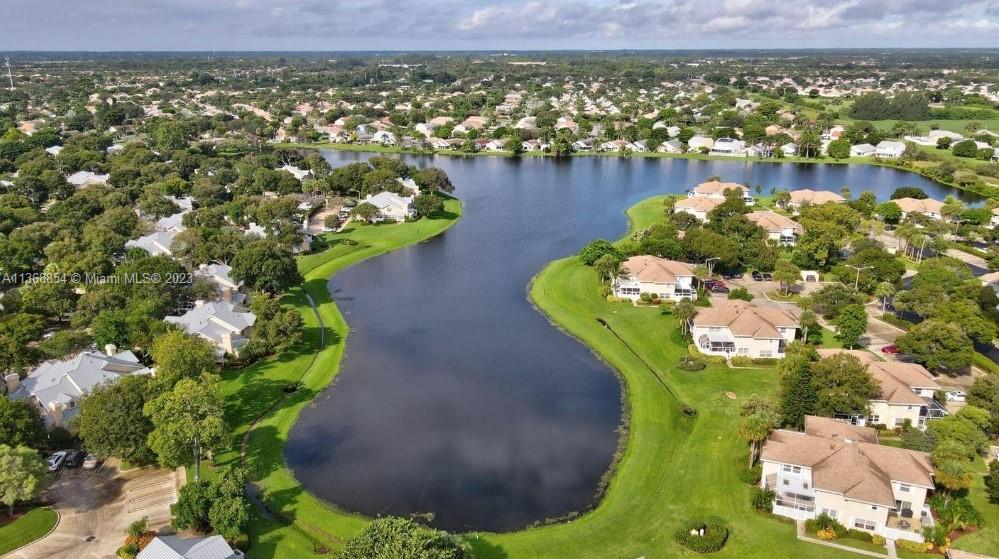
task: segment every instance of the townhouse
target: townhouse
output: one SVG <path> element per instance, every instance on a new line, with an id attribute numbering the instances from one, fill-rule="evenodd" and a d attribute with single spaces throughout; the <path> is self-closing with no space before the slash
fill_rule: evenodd
<path id="1" fill-rule="evenodd" d="M 738 300 L 721 300 L 713 303 L 713 307 L 700 309 L 692 322 L 692 338 L 699 351 L 705 354 L 725 357 L 742 356 L 754 358 L 783 358 L 787 345 L 795 339 L 800 325 L 798 318 L 782 308 L 756 306 L 749 302 Z"/>
<path id="2" fill-rule="evenodd" d="M 250 330 L 256 321 L 256 315 L 233 303 L 226 301 L 216 301 L 210 302 L 196 301 L 195 307 L 180 316 L 166 316 L 163 321 L 177 326 L 187 333 L 199 336 L 212 344 L 215 348 L 217 358 L 222 359 L 226 355 L 238 356 L 241 348 L 249 342 Z"/>
<path id="3" fill-rule="evenodd" d="M 802 225 L 795 221 L 785 216 L 772 211 L 757 211 L 746 214 L 747 219 L 766 231 L 769 239 L 774 241 L 783 246 L 795 246 L 798 237 L 804 233 L 804 229 Z"/>
<path id="4" fill-rule="evenodd" d="M 380 216 L 372 221 L 383 221 L 387 220 L 401 222 L 408 218 L 412 218 L 416 217 L 416 211 L 413 205 L 414 197 L 406 197 L 390 192 L 382 192 L 375 195 L 370 195 L 366 197 L 365 202 L 373 205 L 380 211 Z"/>
<path id="5" fill-rule="evenodd" d="M 942 209 L 945 203 L 931 198 L 922 199 L 910 198 L 909 197 L 892 200 L 901 209 L 902 213 L 901 219 L 903 220 L 911 213 L 917 213 L 922 214 L 930 219 L 939 220 L 943 220 Z"/>
<path id="6" fill-rule="evenodd" d="M 698 184 L 688 191 L 688 197 L 701 197 L 713 199 L 721 201 L 725 201 L 725 192 L 729 190 L 737 190 L 741 192 L 742 198 L 747 204 L 751 205 L 755 203 L 748 187 L 739 183 L 723 182 L 715 180 Z"/>
<path id="7" fill-rule="evenodd" d="M 789 192 L 790 199 L 783 205 L 787 209 L 796 213 L 800 211 L 803 206 L 810 205 L 819 205 L 827 203 L 845 203 L 846 199 L 842 196 L 831 191 L 804 189 L 800 189 Z"/>
<path id="8" fill-rule="evenodd" d="M 615 297 L 637 301 L 644 292 L 665 300 L 679 301 L 685 298 L 696 299 L 695 275 L 692 265 L 682 262 L 664 259 L 649 255 L 629 257 L 621 266 L 621 275 L 614 278 L 612 286 Z"/>
<path id="9" fill-rule="evenodd" d="M 722 203 L 724 200 L 714 198 L 698 197 L 690 197 L 677 201 L 674 205 L 674 212 L 686 212 L 691 214 L 705 224 L 708 220 L 708 213 Z"/>

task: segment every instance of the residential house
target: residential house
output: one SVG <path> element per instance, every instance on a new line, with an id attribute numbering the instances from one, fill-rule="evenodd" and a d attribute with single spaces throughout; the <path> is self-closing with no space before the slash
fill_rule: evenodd
<path id="1" fill-rule="evenodd" d="M 522 147 L 524 151 L 546 151 L 550 148 L 549 144 L 537 139 L 532 139 L 522 142 Z"/>
<path id="2" fill-rule="evenodd" d="M 942 210 L 944 203 L 931 198 L 921 199 L 910 198 L 906 197 L 893 200 L 902 212 L 902 219 L 904 219 L 911 213 L 919 213 L 937 221 L 943 219 Z"/>
<path id="3" fill-rule="evenodd" d="M 502 139 L 493 139 L 485 142 L 483 148 L 488 151 L 503 151 L 506 141 Z"/>
<path id="4" fill-rule="evenodd" d="M 136 559 L 240 559 L 245 556 L 241 551 L 233 549 L 222 536 L 218 535 L 190 538 L 185 539 L 175 535 L 163 535 L 154 537 L 150 543 L 137 554 Z"/>
<path id="5" fill-rule="evenodd" d="M 238 282 L 231 277 L 231 267 L 224 263 L 215 262 L 210 264 L 203 264 L 194 272 L 194 276 L 198 278 L 203 278 L 209 281 L 215 285 L 219 292 L 220 298 L 225 301 L 241 304 L 245 302 L 245 295 L 239 291 L 242 286 L 242 282 Z"/>
<path id="6" fill-rule="evenodd" d="M 798 153 L 798 145 L 794 143 L 785 143 L 779 147 L 781 154 L 785 157 L 795 157 Z"/>
<path id="7" fill-rule="evenodd" d="M 181 206 L 181 211 L 173 215 L 161 218 L 155 223 L 153 232 L 138 238 L 126 241 L 125 248 L 141 248 L 153 256 L 167 255 L 172 257 L 171 246 L 175 236 L 186 229 L 183 223 L 183 216 L 192 209 L 191 198 L 172 199 Z"/>
<path id="8" fill-rule="evenodd" d="M 629 151 L 635 151 L 634 146 L 631 142 L 621 139 L 605 142 L 600 145 L 600 150 L 606 152 Z"/>
<path id="9" fill-rule="evenodd" d="M 123 376 L 133 374 L 153 374 L 152 370 L 143 365 L 131 351 L 117 352 L 112 344 L 105 348 L 108 353 L 92 350 L 84 351 L 69 359 L 46 361 L 34 369 L 22 381 L 17 373 L 8 374 L 5 378 L 8 397 L 15 400 L 27 400 L 34 404 L 40 412 L 47 425 L 51 427 L 64 427 L 70 419 L 77 414 L 79 401 L 99 385 L 115 382 Z"/>
<path id="10" fill-rule="evenodd" d="M 800 322 L 795 316 L 782 308 L 756 306 L 749 302 L 738 300 L 723 300 L 714 303 L 713 307 L 700 309 L 693 321 L 692 338 L 701 353 L 726 357 L 743 356 L 754 358 L 784 358 L 786 346 L 795 339 Z"/>
<path id="11" fill-rule="evenodd" d="M 784 207 L 797 213 L 804 205 L 819 205 L 831 202 L 834 203 L 845 203 L 846 199 L 842 196 L 831 191 L 804 189 L 789 192 L 790 198 Z"/>
<path id="12" fill-rule="evenodd" d="M 924 367 L 918 364 L 895 361 L 883 361 L 870 352 L 859 350 L 819 349 L 819 354 L 824 358 L 843 353 L 855 356 L 864 364 L 867 370 L 879 387 L 879 395 L 870 401 L 870 416 L 862 415 L 836 418 L 861 426 L 870 425 L 883 425 L 889 428 L 901 428 L 907 424 L 925 431 L 927 421 L 947 415 L 945 408 L 934 399 L 934 393 L 942 388 Z"/>
<path id="13" fill-rule="evenodd" d="M 375 132 L 372 136 L 371 141 L 377 143 L 384 145 L 394 145 L 398 142 L 395 135 L 387 130 L 380 130 Z"/>
<path id="14" fill-rule="evenodd" d="M 364 201 L 371 204 L 379 210 L 381 216 L 374 221 L 382 221 L 387 220 L 401 222 L 408 218 L 412 218 L 416 217 L 416 212 L 413 206 L 413 197 L 404 197 L 394 193 L 388 192 L 382 192 L 375 195 L 369 195 Z"/>
<path id="15" fill-rule="evenodd" d="M 877 144 L 874 154 L 875 157 L 879 158 L 894 159 L 900 157 L 905 152 L 906 144 L 898 141 L 884 140 Z"/>
<path id="16" fill-rule="evenodd" d="M 769 239 L 776 241 L 783 246 L 795 246 L 798 237 L 804 233 L 804 229 L 802 225 L 785 216 L 772 211 L 757 211 L 746 214 L 746 218 L 765 230 L 768 234 Z"/>
<path id="17" fill-rule="evenodd" d="M 729 138 L 719 138 L 714 144 L 710 152 L 713 155 L 744 157 L 746 156 L 745 147 L 745 142 L 741 140 Z"/>
<path id="18" fill-rule="evenodd" d="M 616 297 L 626 298 L 636 302 L 642 293 L 648 293 L 667 300 L 678 301 L 684 298 L 695 299 L 697 295 L 694 283 L 695 277 L 693 267 L 689 264 L 648 255 L 633 256 L 623 262 L 621 268 L 622 274 L 613 280 L 613 292 Z"/>
<path id="19" fill-rule="evenodd" d="M 692 136 L 687 143 L 689 152 L 698 152 L 703 148 L 710 151 L 714 145 L 714 141 L 712 138 L 703 136 Z"/>
<path id="20" fill-rule="evenodd" d="M 249 340 L 250 330 L 257 319 L 254 314 L 233 303 L 226 301 L 215 301 L 211 302 L 197 301 L 195 307 L 180 316 L 166 316 L 163 321 L 178 326 L 189 334 L 200 336 L 215 346 L 217 355 L 221 358 L 228 354 L 238 356 L 239 351 Z"/>
<path id="21" fill-rule="evenodd" d="M 708 221 L 708 213 L 719 205 L 725 200 L 697 196 L 679 200 L 674 205 L 674 212 L 686 212 L 691 214 L 704 224 Z"/>
<path id="22" fill-rule="evenodd" d="M 107 174 L 97 174 L 90 171 L 79 171 L 66 177 L 67 182 L 78 189 L 89 185 L 98 184 L 105 184 L 110 176 Z"/>
<path id="23" fill-rule="evenodd" d="M 761 487 L 776 492 L 772 513 L 798 520 L 810 519 L 822 514 L 830 516 L 848 528 L 861 530 L 893 540 L 901 539 L 923 542 L 922 530 L 935 524 L 925 500 L 934 487 L 932 461 L 927 453 L 878 444 L 875 429 L 850 425 L 827 418 L 805 417 L 805 433 L 782 429 L 773 432 L 763 446 L 761 457 L 762 468 Z"/>
<path id="24" fill-rule="evenodd" d="M 276 170 L 287 172 L 293 175 L 297 180 L 302 181 L 313 173 L 308 169 L 301 169 L 296 166 L 290 165 L 284 165 Z"/>
<path id="25" fill-rule="evenodd" d="M 659 151 L 663 153 L 678 154 L 683 153 L 683 148 L 682 143 L 678 140 L 668 140 L 661 143 L 659 147 Z"/>
<path id="26" fill-rule="evenodd" d="M 581 139 L 573 142 L 572 146 L 575 151 L 589 151 L 593 150 L 594 142 L 591 138 L 587 138 L 585 139 Z"/>
<path id="27" fill-rule="evenodd" d="M 862 143 L 850 147 L 850 157 L 869 157 L 874 156 L 877 150 L 876 147 L 868 143 Z"/>
<path id="28" fill-rule="evenodd" d="M 755 200 L 751 197 L 749 187 L 737 183 L 714 181 L 702 182 L 688 191 L 688 197 L 702 197 L 725 201 L 725 192 L 732 189 L 741 191 L 743 200 L 748 204 L 753 204 Z"/>

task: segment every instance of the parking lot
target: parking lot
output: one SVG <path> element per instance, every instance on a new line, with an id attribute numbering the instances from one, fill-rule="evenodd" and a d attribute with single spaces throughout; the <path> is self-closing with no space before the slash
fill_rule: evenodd
<path id="1" fill-rule="evenodd" d="M 20 550 L 8 555 L 3 559 L 99 559 L 115 557 L 115 551 L 122 543 L 127 525 L 146 516 L 151 529 L 166 528 L 170 522 L 169 505 L 175 502 L 183 474 L 171 470 L 149 469 L 137 469 L 121 473 L 115 465 L 108 465 L 99 470 L 70 469 L 65 468 L 53 474 L 53 481 L 43 494 L 43 499 L 51 503 L 60 515 L 60 521 L 52 534 Z"/>

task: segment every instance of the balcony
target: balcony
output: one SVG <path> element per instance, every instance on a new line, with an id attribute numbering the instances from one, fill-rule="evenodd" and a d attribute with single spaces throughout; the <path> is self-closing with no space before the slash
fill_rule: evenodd
<path id="1" fill-rule="evenodd" d="M 924 506 L 922 511 L 918 514 L 912 514 L 912 511 L 904 511 L 908 514 L 901 514 L 896 510 L 890 510 L 885 528 L 885 537 L 892 539 L 903 539 L 920 543 L 924 541 L 922 533 L 924 528 L 933 527 L 934 523 L 932 516 L 928 507 Z"/>

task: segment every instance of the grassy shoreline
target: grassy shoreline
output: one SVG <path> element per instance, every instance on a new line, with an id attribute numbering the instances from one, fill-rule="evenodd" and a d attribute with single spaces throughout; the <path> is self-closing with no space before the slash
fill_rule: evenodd
<path id="1" fill-rule="evenodd" d="M 445 202 L 446 217 L 398 224 L 348 226 L 344 232 L 326 236 L 334 243 L 327 251 L 299 258 L 299 267 L 304 279 L 303 284 L 285 294 L 281 302 L 300 311 L 304 320 L 303 342 L 294 350 L 262 361 L 243 369 L 228 370 L 224 373 L 222 387 L 226 402 L 226 420 L 233 428 L 233 446 L 217 458 L 216 463 L 239 463 L 241 441 L 246 437 L 245 466 L 260 491 L 260 498 L 268 510 L 267 515 L 255 510 L 250 528 L 251 538 L 250 558 L 294 558 L 314 556 L 326 549 L 334 548 L 346 538 L 360 531 L 369 522 L 366 518 L 336 508 L 306 491 L 285 464 L 283 450 L 287 437 L 301 410 L 334 380 L 339 370 L 349 327 L 327 291 L 327 281 L 338 271 L 363 260 L 434 237 L 455 224 L 461 214 L 460 202 L 452 199 Z M 306 295 L 317 305 L 314 312 Z M 291 385 L 298 388 L 289 394 Z"/>

